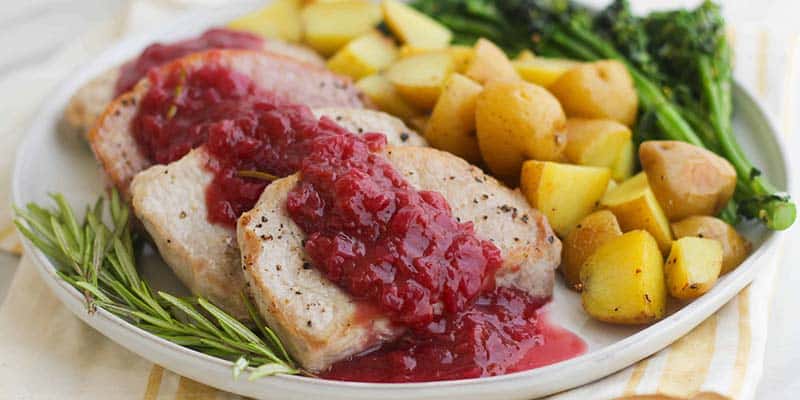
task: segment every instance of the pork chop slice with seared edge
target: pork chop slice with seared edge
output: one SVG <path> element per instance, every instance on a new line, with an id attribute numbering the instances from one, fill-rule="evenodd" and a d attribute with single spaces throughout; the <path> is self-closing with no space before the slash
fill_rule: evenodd
<path id="1" fill-rule="evenodd" d="M 207 218 L 206 189 L 215 175 L 206 167 L 209 157 L 203 146 L 191 152 L 178 161 L 165 165 L 153 166 L 137 175 L 131 185 L 131 201 L 134 213 L 150 236 L 165 261 L 188 288 L 197 295 L 207 298 L 238 318 L 247 318 L 247 312 L 240 295 L 244 288 L 245 283 L 241 267 L 241 258 L 234 230 L 225 226 L 210 223 Z M 327 117 L 353 133 L 380 132 L 385 134 L 389 144 L 396 145 L 425 146 L 426 142 L 421 136 L 409 128 L 400 120 L 382 112 L 362 109 L 323 108 L 312 110 L 317 118 Z"/>
<path id="2" fill-rule="evenodd" d="M 328 280 L 310 264 L 304 250 L 305 235 L 288 214 L 285 204 L 288 195 L 300 179 L 296 174 L 274 182 L 267 187 L 255 207 L 239 219 L 237 232 L 247 286 L 261 315 L 276 332 L 291 354 L 303 367 L 311 371 L 320 371 L 337 361 L 373 348 L 398 337 L 404 330 L 378 314 L 366 312 L 369 308 L 355 301 L 343 290 Z M 546 298 L 551 295 L 554 282 L 554 271 L 560 261 L 561 245 L 543 215 L 531 207 L 519 192 L 511 190 L 454 155 L 429 148 L 389 147 L 385 154 L 392 165 L 416 189 L 440 192 L 449 203 L 453 216 L 463 222 L 473 222 L 477 236 L 491 240 L 501 250 L 504 262 L 496 277 L 496 285 L 518 288 L 536 297 Z"/>
<path id="3" fill-rule="evenodd" d="M 64 112 L 63 121 L 67 133 L 87 136 L 95 122 L 115 96 L 115 86 L 120 76 L 121 67 L 114 67 L 98 75 L 79 88 L 70 100 Z M 273 39 L 265 39 L 263 43 L 263 51 L 283 56 L 321 68 L 325 66 L 324 59 L 311 49 L 301 45 L 297 45 Z"/>
<path id="4" fill-rule="evenodd" d="M 157 69 L 155 73 L 165 73 L 176 70 L 190 72 L 208 65 L 215 65 L 247 76 L 262 89 L 276 94 L 293 103 L 316 107 L 364 108 L 366 102 L 362 94 L 352 83 L 350 79 L 333 73 L 323 68 L 294 60 L 284 56 L 264 52 L 239 50 L 214 50 L 187 56 Z M 95 155 L 112 183 L 127 199 L 130 182 L 135 175 L 153 164 L 140 150 L 132 131 L 132 122 L 136 115 L 141 101 L 151 86 L 150 78 L 145 78 L 136 85 L 133 90 L 118 97 L 109 105 L 94 125 L 88 138 Z"/>

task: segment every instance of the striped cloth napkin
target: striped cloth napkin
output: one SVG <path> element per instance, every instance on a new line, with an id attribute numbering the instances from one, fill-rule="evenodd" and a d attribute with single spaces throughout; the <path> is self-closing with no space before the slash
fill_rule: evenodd
<path id="1" fill-rule="evenodd" d="M 97 333 L 69 313 L 42 283 L 29 260 L 23 257 L 6 299 L 0 309 L 0 391 L 5 398 L 24 399 L 78 398 L 93 399 L 234 399 L 239 398 L 174 374 L 131 353 Z M 686 336 L 651 357 L 608 377 L 580 388 L 556 395 L 552 399 L 752 399 L 761 376 L 766 342 L 769 305 L 777 269 L 783 260 L 781 250 L 763 269 L 758 278 L 728 304 Z M 64 77 L 66 72 L 127 31 L 146 29 L 150 24 L 165 22 L 192 0 L 172 0 L 167 6 L 157 0 L 133 1 L 123 21 L 110 21 L 56 55 L 45 65 L 0 80 L 0 106 L 5 112 L 0 124 L 0 193 L 8 193 L 10 168 L 15 148 L 30 117 L 53 84 Z M 798 95 L 800 91 L 800 36 L 767 29 L 761 24 L 749 24 L 730 31 L 736 51 L 736 77 L 764 101 L 784 135 L 797 134 Z M 14 233 L 8 196 L 0 196 L 0 250 L 18 253 L 22 250 Z"/>

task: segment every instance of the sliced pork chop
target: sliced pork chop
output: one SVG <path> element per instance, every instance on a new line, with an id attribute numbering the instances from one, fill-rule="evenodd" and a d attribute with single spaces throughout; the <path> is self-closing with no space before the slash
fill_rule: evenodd
<path id="1" fill-rule="evenodd" d="M 131 185 L 131 200 L 134 212 L 154 242 L 163 258 L 181 280 L 193 293 L 207 298 L 240 319 L 248 316 L 240 297 L 245 283 L 240 266 L 241 260 L 234 230 L 220 225 L 208 223 L 205 190 L 214 176 L 205 166 L 210 155 L 201 147 L 192 151 L 180 160 L 165 166 L 154 166 L 137 175 Z M 382 112 L 360 109 L 325 108 L 313 110 L 317 117 L 327 116 L 352 132 L 380 132 L 386 134 L 389 144 L 423 146 L 427 143 L 421 136 L 409 128 L 400 120 Z"/>
<path id="2" fill-rule="evenodd" d="M 294 175 L 274 182 L 265 190 L 256 206 L 239 219 L 237 231 L 245 278 L 260 313 L 279 336 L 294 358 L 311 371 L 322 371 L 334 362 L 377 346 L 400 335 L 404 329 L 392 325 L 386 318 L 364 311 L 364 306 L 353 301 L 348 294 L 329 281 L 308 262 L 303 247 L 304 234 L 289 216 L 285 206 L 287 195 L 298 181 L 298 175 Z M 561 245 L 544 217 L 530 206 L 520 193 L 509 189 L 456 156 L 430 148 L 397 147 L 387 150 L 387 158 L 416 189 L 437 191 L 447 199 L 454 215 L 462 221 L 472 221 L 478 236 L 492 241 L 502 250 L 504 265 L 496 274 L 498 285 L 516 287 L 538 297 L 550 297 L 554 281 L 554 271 L 560 261 Z"/>
<path id="3" fill-rule="evenodd" d="M 66 132 L 86 136 L 97 119 L 114 98 L 115 87 L 120 71 L 119 67 L 115 67 L 104 72 L 88 82 L 76 91 L 65 109 L 63 120 Z M 325 67 L 324 59 L 311 49 L 304 46 L 291 44 L 278 40 L 264 40 L 264 51 L 284 56 L 319 67 Z"/>
<path id="4" fill-rule="evenodd" d="M 271 53 L 239 50 L 214 50 L 190 55 L 159 68 L 162 72 L 177 68 L 189 71 L 213 63 L 232 69 L 249 77 L 262 88 L 283 95 L 289 102 L 316 107 L 336 107 L 359 108 L 366 107 L 363 95 L 349 79 L 335 74 L 327 70 Z M 112 183 L 127 197 L 130 182 L 136 174 L 150 166 L 151 162 L 141 154 L 131 130 L 131 123 L 138 110 L 138 104 L 151 86 L 147 78 L 139 82 L 133 90 L 115 99 L 105 110 L 92 129 L 89 140 L 96 157 L 101 164 Z"/>

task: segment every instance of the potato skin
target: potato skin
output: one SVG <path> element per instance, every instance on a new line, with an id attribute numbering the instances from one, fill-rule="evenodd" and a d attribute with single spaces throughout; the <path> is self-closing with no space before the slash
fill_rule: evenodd
<path id="1" fill-rule="evenodd" d="M 593 318 L 607 322 L 621 324 L 640 324 L 651 323 L 664 317 L 666 308 L 666 288 L 664 276 L 662 255 L 654 238 L 644 230 L 634 230 L 609 240 L 598 248 L 584 263 L 580 275 L 581 282 L 583 286 L 581 294 L 583 308 Z"/>
<path id="2" fill-rule="evenodd" d="M 736 185 L 736 172 L 732 165 L 725 159 L 703 148 L 679 141 L 646 141 L 639 146 L 639 157 L 643 168 L 647 175 L 652 189 L 668 218 L 673 222 L 693 215 L 715 215 L 723 208 L 733 195 Z"/>
<path id="3" fill-rule="evenodd" d="M 481 163 L 481 157 L 475 133 L 475 109 L 477 99 L 482 90 L 481 85 L 458 73 L 453 73 L 445 84 L 424 131 L 425 137 L 433 147 L 450 152 L 473 164 Z"/>
<path id="4" fill-rule="evenodd" d="M 609 240 L 622 235 L 622 232 L 616 218 L 613 213 L 607 210 L 601 210 L 584 217 L 566 237 L 563 241 L 561 270 L 568 287 L 580 291 L 580 274 L 581 268 L 586 259 L 603 244 Z"/>
<path id="5" fill-rule="evenodd" d="M 502 49 L 487 39 L 481 38 L 474 44 L 474 52 L 470 61 L 467 65 L 464 74 L 469 78 L 481 84 L 485 84 L 492 80 L 502 80 L 515 81 L 520 79 L 514 67 Z"/>
<path id="6" fill-rule="evenodd" d="M 566 117 L 557 99 L 543 88 L 526 82 L 491 81 L 485 86 L 476 103 L 476 124 L 479 147 L 484 160 L 493 173 L 514 186 L 518 183 L 522 164 L 524 160 L 556 161 L 561 160 L 567 140 L 566 135 Z"/>
<path id="7" fill-rule="evenodd" d="M 624 64 L 617 61 L 608 60 L 578 65 L 565 73 L 548 88 L 560 101 L 568 117 L 597 118 L 603 118 L 616 120 L 630 127 L 635 123 L 638 110 L 638 97 L 633 85 L 633 81 Z"/>
<path id="8" fill-rule="evenodd" d="M 723 257 L 722 266 L 720 274 L 724 274 L 734 269 L 747 258 L 751 246 L 749 242 L 744 238 L 731 226 L 718 218 L 707 216 L 693 216 L 671 224 L 672 230 L 676 238 L 691 237 L 696 237 L 712 239 L 719 241 L 722 247 L 723 253 Z"/>

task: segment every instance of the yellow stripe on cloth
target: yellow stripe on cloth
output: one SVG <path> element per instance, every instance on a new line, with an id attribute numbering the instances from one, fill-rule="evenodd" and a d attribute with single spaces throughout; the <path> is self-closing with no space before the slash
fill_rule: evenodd
<path id="1" fill-rule="evenodd" d="M 748 286 L 736 297 L 738 314 L 738 344 L 733 376 L 731 392 L 734 398 L 738 398 L 742 389 L 749 362 L 749 357 L 751 345 L 751 331 L 749 305 L 749 299 L 750 287 Z"/>
<path id="2" fill-rule="evenodd" d="M 161 387 L 161 383 L 164 372 L 164 370 L 161 366 L 157 365 L 153 365 L 150 372 L 143 400 L 154 400 L 158 399 L 159 391 Z"/>
<path id="3" fill-rule="evenodd" d="M 796 35 L 789 42 L 789 46 L 787 52 L 788 63 L 782 86 L 784 89 L 781 105 L 781 133 L 784 138 L 788 138 L 793 132 L 795 127 L 796 117 L 795 113 L 792 111 L 796 109 L 796 93 L 794 89 L 797 87 L 797 77 L 798 54 L 800 51 L 800 35 Z"/>
<path id="4" fill-rule="evenodd" d="M 647 368 L 649 359 L 645 359 L 637 363 L 634 368 L 629 379 L 624 392 L 624 395 L 631 395 L 635 394 L 641 380 L 644 375 Z"/>
<path id="5" fill-rule="evenodd" d="M 658 392 L 669 395 L 689 397 L 697 393 L 706 379 L 714 352 L 715 348 L 716 332 L 718 316 L 714 314 L 689 333 L 671 345 L 658 387 Z"/>
<path id="6" fill-rule="evenodd" d="M 185 377 L 181 377 L 175 395 L 175 400 L 214 400 L 217 398 L 218 390 Z"/>
<path id="7" fill-rule="evenodd" d="M 1 241 L 5 239 L 9 236 L 15 233 L 15 228 L 13 224 L 9 224 L 9 225 L 0 229 L 0 241 Z"/>
<path id="8" fill-rule="evenodd" d="M 0 227 L 0 251 L 3 251 L 18 255 L 21 255 L 22 251 L 22 247 L 18 237 L 16 233 L 15 227 L 11 221 L 9 221 L 7 226 Z"/>
<path id="9" fill-rule="evenodd" d="M 767 93 L 768 81 L 768 49 L 769 45 L 768 40 L 768 34 L 766 30 L 761 30 L 759 38 L 758 51 L 758 67 L 757 86 L 759 94 L 763 97 Z"/>

